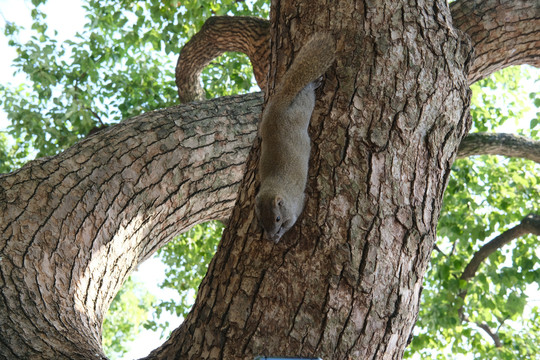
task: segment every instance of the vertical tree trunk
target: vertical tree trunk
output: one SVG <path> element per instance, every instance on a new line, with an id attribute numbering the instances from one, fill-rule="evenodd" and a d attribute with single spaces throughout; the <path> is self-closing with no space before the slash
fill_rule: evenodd
<path id="1" fill-rule="evenodd" d="M 273 1 L 272 5 L 272 52 L 269 89 L 273 88 L 309 35 L 315 31 L 329 32 L 337 39 L 337 61 L 326 76 L 311 123 L 312 148 L 306 207 L 298 222 L 277 245 L 263 240 L 254 215 L 254 197 L 258 184 L 256 167 L 259 147 L 255 146 L 248 159 L 247 170 L 228 228 L 203 282 L 194 308 L 184 323 L 161 348 L 153 352 L 148 358 L 215 359 L 251 358 L 255 355 L 292 356 L 316 356 L 328 359 L 400 359 L 417 315 L 422 280 L 432 249 L 443 193 L 460 140 L 467 133 L 469 97 L 467 71 L 471 55 L 471 45 L 452 25 L 447 2 L 440 0 L 420 2 L 374 1 L 326 2 L 321 0 Z"/>

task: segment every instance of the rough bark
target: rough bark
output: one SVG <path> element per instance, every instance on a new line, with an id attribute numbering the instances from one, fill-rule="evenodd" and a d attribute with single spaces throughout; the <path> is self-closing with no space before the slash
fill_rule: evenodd
<path id="1" fill-rule="evenodd" d="M 255 78 L 263 90 L 268 67 L 267 62 L 269 43 L 269 23 L 265 20 L 252 17 L 234 17 L 222 16 L 220 17 L 212 17 L 207 20 L 201 29 L 183 48 L 177 62 L 175 74 L 179 97 L 181 103 L 204 100 L 204 91 L 201 86 L 199 77 L 203 69 L 216 57 L 228 51 L 245 53 L 250 58 Z"/>
<path id="2" fill-rule="evenodd" d="M 469 76 L 469 82 L 472 83 L 488 76 L 494 72 L 510 65 L 528 64 L 536 67 L 540 66 L 540 55 L 538 51 L 540 47 L 540 2 L 536 0 L 459 0 L 450 4 L 454 25 L 470 36 L 475 50 L 475 60 L 472 64 Z"/>
<path id="3" fill-rule="evenodd" d="M 222 98 L 211 102 L 171 108 L 133 118 L 90 137 L 56 157 L 34 161 L 17 171 L 0 177 L 0 359 L 79 359 L 104 358 L 101 348 L 101 323 L 110 303 L 124 280 L 134 268 L 175 235 L 200 222 L 227 216 L 236 198 L 239 181 L 243 173 L 246 154 L 255 136 L 255 126 L 261 106 L 261 98 L 255 94 L 242 97 Z M 246 133 L 245 122 L 253 124 Z"/>
<path id="4" fill-rule="evenodd" d="M 401 357 L 417 313 L 422 279 L 431 252 L 444 189 L 459 142 L 467 132 L 469 91 L 466 71 L 471 47 L 451 26 L 449 9 L 444 1 L 412 6 L 393 1 L 328 3 L 308 1 L 283 2 L 273 1 L 271 11 L 272 37 L 270 78 L 267 86 L 272 89 L 310 33 L 327 29 L 336 37 L 338 51 L 336 64 L 326 77 L 311 124 L 313 146 L 306 208 L 297 225 L 276 245 L 263 241 L 253 213 L 253 198 L 258 182 L 256 172 L 257 146 L 250 155 L 237 204 L 218 250 L 201 285 L 195 306 L 182 325 L 163 346 L 148 357 L 153 359 L 250 358 L 256 355 L 292 356 L 317 356 L 330 359 L 362 358 L 377 359 Z"/>

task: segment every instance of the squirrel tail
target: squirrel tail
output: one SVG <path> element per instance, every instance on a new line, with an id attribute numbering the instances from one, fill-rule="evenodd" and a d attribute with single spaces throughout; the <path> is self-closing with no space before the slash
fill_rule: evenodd
<path id="1" fill-rule="evenodd" d="M 330 34 L 322 33 L 314 33 L 311 37 L 301 49 L 290 67 L 282 78 L 274 96 L 281 99 L 278 103 L 288 106 L 292 102 L 299 92 L 311 82 L 322 76 L 334 61 L 335 57 L 335 42 L 333 38 Z"/>

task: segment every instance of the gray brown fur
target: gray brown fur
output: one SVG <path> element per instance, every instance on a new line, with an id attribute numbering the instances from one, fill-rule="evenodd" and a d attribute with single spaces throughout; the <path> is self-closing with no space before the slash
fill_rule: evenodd
<path id="1" fill-rule="evenodd" d="M 271 96 L 263 113 L 259 134 L 262 140 L 259 167 L 261 186 L 256 198 L 256 214 L 264 230 L 266 238 L 277 243 L 282 235 L 293 226 L 303 209 L 310 151 L 310 139 L 308 133 L 308 127 L 315 103 L 315 90 L 317 86 L 317 79 L 322 76 L 333 62 L 335 57 L 334 39 L 329 35 L 317 33 L 313 35 L 303 47 L 281 80 L 275 93 Z"/>

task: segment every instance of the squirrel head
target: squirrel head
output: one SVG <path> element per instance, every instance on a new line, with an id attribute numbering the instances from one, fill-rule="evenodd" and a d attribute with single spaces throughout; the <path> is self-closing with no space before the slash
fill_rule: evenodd
<path id="1" fill-rule="evenodd" d="M 287 199 L 279 195 L 261 192 L 256 196 L 256 214 L 259 221 L 264 230 L 264 235 L 267 239 L 277 243 L 283 234 L 293 226 L 296 221 L 297 217 Z"/>

